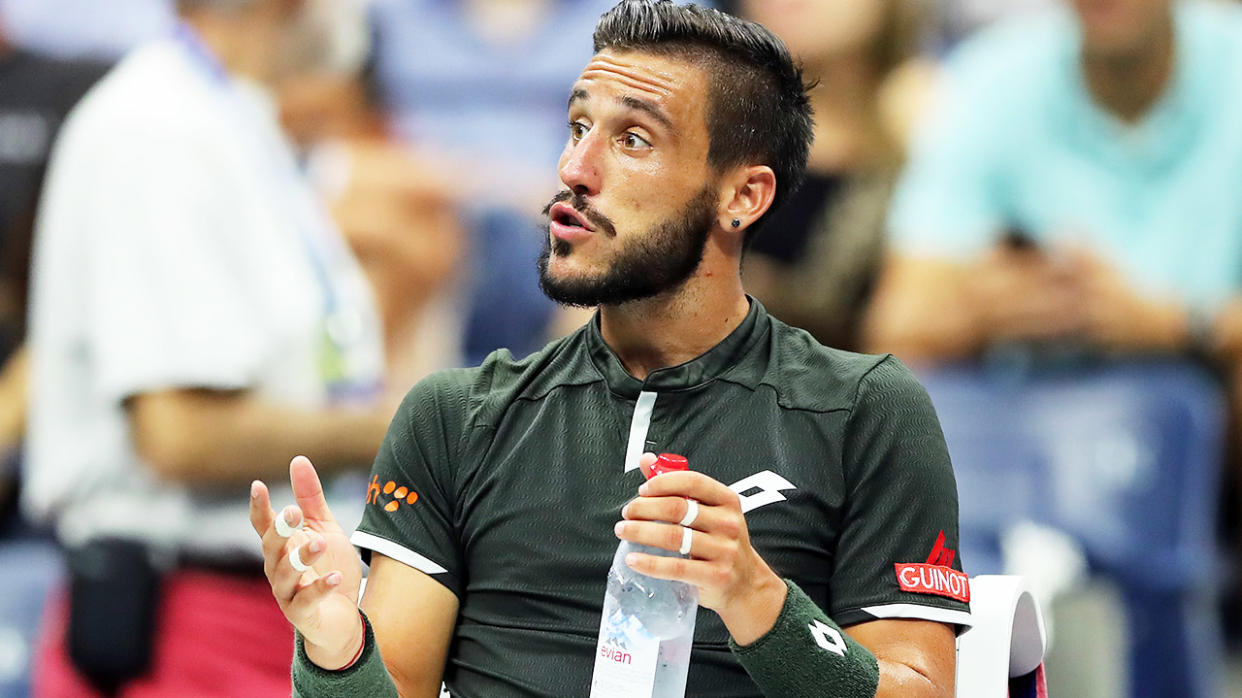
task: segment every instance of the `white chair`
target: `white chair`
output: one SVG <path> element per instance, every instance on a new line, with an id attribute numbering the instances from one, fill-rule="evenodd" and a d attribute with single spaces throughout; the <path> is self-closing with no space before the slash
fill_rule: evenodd
<path id="1" fill-rule="evenodd" d="M 1011 685 L 1025 692 L 1014 691 L 1013 698 L 1031 698 L 1046 696 L 1042 673 L 1042 664 L 1047 645 L 1047 635 L 1038 602 L 1031 593 L 1023 577 L 1008 575 L 980 575 L 970 579 L 973 627 L 957 639 L 956 697 L 961 698 L 1006 698 L 1011 695 Z"/>

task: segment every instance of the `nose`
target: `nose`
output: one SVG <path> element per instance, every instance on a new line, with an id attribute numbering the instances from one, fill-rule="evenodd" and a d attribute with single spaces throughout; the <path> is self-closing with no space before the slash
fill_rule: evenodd
<path id="1" fill-rule="evenodd" d="M 559 169 L 559 175 L 562 183 L 574 193 L 587 196 L 597 194 L 600 189 L 602 178 L 600 167 L 600 159 L 603 155 L 604 139 L 598 137 L 594 131 L 588 131 L 584 137 L 575 143 L 571 138 L 562 154 Z"/>

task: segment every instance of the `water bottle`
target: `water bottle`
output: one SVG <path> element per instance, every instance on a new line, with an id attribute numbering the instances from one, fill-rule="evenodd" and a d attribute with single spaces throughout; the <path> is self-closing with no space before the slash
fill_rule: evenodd
<path id="1" fill-rule="evenodd" d="M 657 579 L 637 573 L 624 561 L 629 553 L 636 552 L 668 557 L 679 556 L 677 552 L 621 541 L 609 571 L 596 653 L 590 698 L 684 698 L 698 603 L 697 587 L 684 583 Z M 688 470 L 688 462 L 683 456 L 662 453 L 653 466 L 651 478 L 666 472 Z"/>

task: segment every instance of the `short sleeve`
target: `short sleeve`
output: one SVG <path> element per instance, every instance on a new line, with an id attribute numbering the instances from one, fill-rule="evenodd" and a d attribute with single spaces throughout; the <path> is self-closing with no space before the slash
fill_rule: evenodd
<path id="1" fill-rule="evenodd" d="M 434 374 L 417 384 L 405 398 L 390 426 L 372 468 L 363 517 L 351 539 L 367 559 L 372 552 L 377 552 L 423 572 L 440 582 L 460 597 L 464 581 L 456 512 L 457 495 L 454 478 L 467 425 L 468 384 L 462 381 L 469 373 L 463 369 Z"/>
<path id="2" fill-rule="evenodd" d="M 888 222 L 889 241 L 893 252 L 904 256 L 967 259 L 988 246 L 1005 223 L 1001 172 L 1004 137 L 996 102 L 1005 91 L 1003 84 L 997 85 L 990 71 L 977 70 L 976 50 L 950 61 L 929 114 L 916 133 L 908 162 L 898 182 L 890 206 Z"/>
<path id="3" fill-rule="evenodd" d="M 958 512 L 955 480 L 943 435 L 928 394 L 904 365 L 889 355 L 862 379 L 844 439 L 843 455 L 847 492 L 846 509 L 830 584 L 831 614 L 839 624 L 848 625 L 884 618 L 909 618 L 942 622 L 969 627 L 969 586 L 958 555 Z"/>
<path id="4" fill-rule="evenodd" d="M 262 270 L 254 267 L 255 246 L 262 239 L 237 212 L 249 196 L 236 185 L 235 169 L 202 138 L 155 127 L 144 131 L 134 124 L 79 133 L 52 165 L 67 178 L 66 186 L 54 188 L 48 203 L 62 222 L 57 232 L 69 233 L 82 245 L 84 317 L 103 395 L 117 401 L 137 393 L 168 387 L 235 389 L 252 385 L 271 352 L 271 332 L 264 314 Z"/>

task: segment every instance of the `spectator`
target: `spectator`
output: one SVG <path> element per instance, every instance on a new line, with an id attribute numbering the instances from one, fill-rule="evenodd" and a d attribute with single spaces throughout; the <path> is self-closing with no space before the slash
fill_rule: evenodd
<path id="1" fill-rule="evenodd" d="M 454 182 L 465 205 L 458 211 L 470 240 L 463 347 L 466 363 L 473 366 L 500 345 L 521 356 L 540 347 L 547 338 L 555 307 L 540 293 L 532 262 L 540 252 L 537 212 L 554 180 L 549 174 L 564 143 L 564 88 L 590 56 L 589 33 L 597 18 L 614 3 L 606 0 L 379 0 L 374 7 L 376 81 L 380 98 L 390 110 L 395 132 L 414 146 Z"/>
<path id="2" fill-rule="evenodd" d="M 1205 341 L 1217 348 L 1242 348 L 1242 333 L 1229 330 L 1228 302 L 1242 287 L 1242 207 L 1232 192 L 1242 177 L 1242 133 L 1235 127 L 1242 107 L 1241 18 L 1236 6 L 1162 0 L 1129 0 L 1123 3 L 1074 0 L 1075 14 L 1059 11 L 998 26 L 964 45 L 948 63 L 948 79 L 938 113 L 921 139 L 891 209 L 892 254 L 871 320 L 871 343 L 910 358 L 940 359 L 973 356 L 1001 341 L 1074 341 L 1108 353 L 1178 352 Z M 1196 235 L 1193 245 L 1185 234 L 1191 218 Z"/>
<path id="3" fill-rule="evenodd" d="M 456 215 L 460 197 L 447 180 L 412 147 L 387 132 L 383 107 L 375 101 L 369 70 L 304 74 L 281 88 L 282 122 L 308 155 L 310 173 L 330 205 L 331 212 L 374 287 L 385 333 L 387 372 L 391 384 L 411 385 L 433 370 L 461 364 L 460 273 L 467 238 Z"/>
<path id="4" fill-rule="evenodd" d="M 1211 355 L 1225 362 L 1237 393 L 1242 341 L 1242 206 L 1236 194 L 1242 175 L 1242 10 L 1235 4 L 1161 0 L 1075 0 L 1066 7 L 999 24 L 963 44 L 947 62 L 945 92 L 904 173 L 890 215 L 891 252 L 868 321 L 870 347 L 894 352 L 906 360 L 931 362 L 999 354 L 1060 361 L 1094 357 Z M 1203 651 L 1180 646 L 1162 654 L 1162 666 L 1136 660 L 1132 666 L 1135 695 L 1161 695 L 1161 686 L 1177 686 L 1178 695 L 1201 695 L 1209 679 L 1168 655 L 1202 657 Z M 1178 628 L 1150 628 L 1130 634 L 1133 646 L 1182 642 Z M 1171 615 L 1191 618 L 1199 607 L 1177 601 Z M 1132 605 L 1133 628 L 1143 627 Z"/>
<path id="5" fill-rule="evenodd" d="M 14 355 L 25 336 L 30 249 L 34 215 L 51 146 L 65 116 L 80 97 L 107 70 L 106 64 L 82 60 L 63 60 L 46 57 L 12 45 L 6 32 L 12 8 L 0 1 L 0 527 L 14 509 L 17 479 L 16 452 L 24 429 L 26 398 L 26 371 L 24 352 Z"/>
<path id="6" fill-rule="evenodd" d="M 907 0 L 867 0 L 845 3 L 834 0 L 807 2 L 745 0 L 737 4 L 741 14 L 775 30 L 801 61 L 808 77 L 818 83 L 811 93 L 816 123 L 806 182 L 790 201 L 767 222 L 748 253 L 743 277 L 748 290 L 778 318 L 811 332 L 824 345 L 857 350 L 859 326 L 880 263 L 886 208 L 902 155 L 901 135 L 883 118 L 881 103 L 886 80 L 917 54 L 920 23 L 914 3 Z"/>
<path id="7" fill-rule="evenodd" d="M 232 491 L 299 451 L 319 452 L 322 465 L 338 475 L 372 460 L 392 410 L 381 407 L 382 341 L 367 281 L 301 176 L 265 90 L 310 66 L 303 63 L 327 50 L 316 4 L 273 0 L 182 0 L 180 29 L 133 50 L 71 113 L 51 164 L 36 237 L 31 329 L 32 399 L 24 502 L 30 513 L 51 524 L 68 551 L 69 594 L 51 605 L 35 671 L 38 695 L 289 695 L 290 628 L 274 605 Z M 358 478 L 329 485 L 329 497 L 360 504 L 365 484 Z"/>

